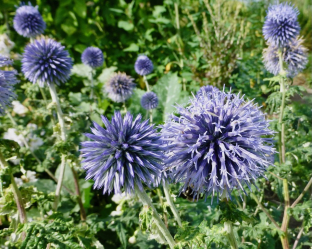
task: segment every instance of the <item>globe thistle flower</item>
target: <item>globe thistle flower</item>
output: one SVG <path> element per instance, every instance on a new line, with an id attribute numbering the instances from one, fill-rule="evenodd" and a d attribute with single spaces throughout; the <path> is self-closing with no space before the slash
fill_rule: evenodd
<path id="1" fill-rule="evenodd" d="M 137 59 L 134 66 L 136 73 L 143 76 L 150 74 L 153 70 L 154 67 L 152 61 L 145 55 L 139 55 Z"/>
<path id="2" fill-rule="evenodd" d="M 13 20 L 13 24 L 14 28 L 19 35 L 30 38 L 35 37 L 42 34 L 44 31 L 46 27 L 46 23 L 44 22 L 42 17 L 37 8 L 30 5 L 22 5 L 16 10 L 16 14 Z"/>
<path id="3" fill-rule="evenodd" d="M 135 83 L 133 83 L 133 79 L 129 76 L 124 73 L 117 72 L 107 82 L 105 86 L 105 90 L 108 94 L 108 97 L 112 99 L 113 101 L 118 102 L 123 102 L 130 98 L 133 93 L 133 89 L 136 87 Z"/>
<path id="4" fill-rule="evenodd" d="M 286 73 L 288 77 L 294 77 L 305 68 L 308 62 L 307 54 L 307 50 L 302 44 L 304 39 L 297 38 L 290 41 L 286 46 L 282 48 L 282 57 L 287 67 L 286 69 Z M 267 70 L 274 75 L 278 75 L 280 72 L 280 66 L 278 53 L 279 47 L 273 44 L 269 44 L 268 48 L 264 49 L 263 54 L 263 62 Z"/>
<path id="5" fill-rule="evenodd" d="M 93 140 L 83 142 L 81 151 L 83 159 L 82 166 L 86 171 L 86 179 L 95 179 L 94 188 L 98 189 L 103 188 L 103 194 L 107 193 L 109 194 L 114 190 L 115 194 L 121 193 L 122 189 L 128 194 L 134 193 L 134 185 L 143 190 L 143 183 L 150 187 L 151 183 L 161 174 L 162 167 L 161 163 L 162 157 L 161 140 L 159 134 L 153 126 L 148 124 L 148 120 L 141 122 L 142 117 L 139 115 L 134 119 L 132 115 L 128 113 L 122 118 L 120 112 L 115 112 L 110 123 L 106 117 L 102 116 L 102 120 L 106 128 L 102 128 L 99 124 L 93 122 L 95 128 L 91 128 L 92 134 L 88 133 L 84 135 Z"/>
<path id="6" fill-rule="evenodd" d="M 16 93 L 15 95 L 14 90 L 13 86 L 19 81 L 15 78 L 17 73 L 14 69 L 13 71 L 0 70 L 0 115 L 4 114 L 7 107 L 11 105 L 12 99 L 13 101 L 16 97 Z M 0 67 L 13 64 L 12 63 L 12 61 L 7 58 L 0 55 Z"/>
<path id="7" fill-rule="evenodd" d="M 299 22 L 298 24 L 297 18 L 299 11 L 288 3 L 280 3 L 282 4 L 274 5 L 269 7 L 263 28 L 264 37 L 268 42 L 273 44 L 277 46 L 284 46 L 292 39 L 299 35 L 300 29 Z"/>
<path id="8" fill-rule="evenodd" d="M 27 79 L 35 84 L 38 81 L 39 86 L 43 87 L 45 83 L 50 84 L 54 83 L 59 85 L 60 83 L 64 83 L 68 80 L 72 66 L 72 60 L 69 56 L 69 54 L 60 43 L 55 41 L 51 39 L 43 39 L 36 40 L 32 43 L 28 44 L 25 49 L 22 60 L 22 71 Z"/>
<path id="9" fill-rule="evenodd" d="M 158 104 L 158 99 L 157 95 L 153 92 L 147 92 L 142 96 L 141 101 L 141 105 L 144 109 L 149 110 L 157 108 Z"/>
<path id="10" fill-rule="evenodd" d="M 217 91 L 219 91 L 219 89 L 213 86 L 209 85 L 206 85 L 202 87 L 197 91 L 196 97 L 204 96 L 208 94 L 212 94 L 212 92 Z"/>
<path id="11" fill-rule="evenodd" d="M 95 47 L 87 47 L 82 54 L 81 59 L 84 64 L 89 66 L 93 68 L 99 67 L 103 65 L 104 59 L 102 51 L 99 48 Z"/>
<path id="12" fill-rule="evenodd" d="M 209 95 L 192 98 L 189 106 L 185 108 L 177 105 L 177 110 L 178 116 L 172 114 L 163 126 L 162 133 L 162 139 L 166 145 L 165 150 L 167 158 L 165 161 L 169 176 L 176 182 L 183 182 L 182 192 L 192 189 L 194 198 L 198 199 L 201 194 L 208 195 L 212 193 L 213 196 L 225 193 L 229 197 L 231 192 L 235 187 L 244 191 L 244 187 L 245 183 L 248 187 L 259 177 L 263 175 L 267 167 L 272 164 L 272 154 L 276 152 L 273 146 L 273 139 L 261 137 L 274 134 L 274 132 L 268 129 L 269 123 L 265 120 L 265 116 L 252 101 L 245 102 L 243 97 L 222 91 L 212 91 Z"/>

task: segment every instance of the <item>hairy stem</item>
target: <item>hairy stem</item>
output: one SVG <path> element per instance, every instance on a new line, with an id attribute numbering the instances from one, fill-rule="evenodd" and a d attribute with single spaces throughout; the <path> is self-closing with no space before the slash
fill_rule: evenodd
<path id="1" fill-rule="evenodd" d="M 10 175 L 12 187 L 12 189 L 15 201 L 16 202 L 20 220 L 21 223 L 27 223 L 27 217 L 26 212 L 22 198 L 21 194 L 16 183 L 12 173 L 10 170 Z M 1 168 L 5 168 L 9 167 L 3 156 L 1 152 L 0 153 L 0 162 Z"/>
<path id="2" fill-rule="evenodd" d="M 148 82 L 145 75 L 143 76 L 144 84 L 145 82 L 147 92 L 151 91 L 150 90 Z"/>
<path id="3" fill-rule="evenodd" d="M 252 198 L 254 198 L 254 199 L 257 203 L 258 205 L 261 209 L 267 216 L 276 227 L 278 230 L 282 230 L 281 229 L 277 223 L 274 219 L 269 213 L 263 206 L 259 201 L 255 194 L 251 193 Z"/>
<path id="4" fill-rule="evenodd" d="M 80 189 L 79 184 L 79 180 L 77 172 L 75 171 L 73 167 L 71 167 L 72 175 L 73 173 L 74 179 L 75 191 L 77 196 L 77 200 L 80 208 L 80 215 L 81 221 L 86 221 L 86 214 L 82 201 Z"/>
<path id="5" fill-rule="evenodd" d="M 167 228 L 168 226 L 168 220 L 166 212 L 166 207 L 165 209 L 164 203 L 162 199 L 162 193 L 160 189 L 158 188 L 156 189 L 157 193 L 160 203 L 161 206 L 163 210 L 164 222 L 166 226 Z"/>
<path id="6" fill-rule="evenodd" d="M 59 122 L 61 131 L 61 139 L 66 142 L 66 131 L 65 122 L 59 100 L 56 91 L 55 86 L 52 82 L 49 86 L 49 88 L 52 100 L 55 103 Z M 62 182 L 63 182 L 66 164 L 66 156 L 67 155 L 63 154 L 61 156 L 61 160 L 60 173 L 57 185 L 55 194 L 55 198 L 53 206 L 54 210 L 57 210 L 60 195 L 62 186 Z M 76 190 L 76 194 L 78 195 L 78 203 L 80 207 L 80 211 L 82 220 L 85 220 L 85 210 L 82 204 L 81 200 L 81 196 L 79 188 L 78 178 L 76 171 L 72 168 L 73 178 L 74 176 L 75 185 L 77 185 L 78 185 L 78 189 L 77 190 L 77 186 L 75 186 Z"/>
<path id="7" fill-rule="evenodd" d="M 165 238 L 171 249 L 174 249 L 175 243 L 175 242 L 169 231 L 162 220 L 161 219 L 155 208 L 150 199 L 143 188 L 143 190 L 142 192 L 136 184 L 135 186 L 135 190 L 137 195 L 143 204 L 148 206 L 148 207 L 152 208 L 154 221 L 157 226 L 162 233 Z"/>
<path id="8" fill-rule="evenodd" d="M 179 215 L 178 211 L 175 206 L 171 197 L 170 192 L 169 185 L 167 181 L 165 180 L 163 180 L 163 187 L 166 199 L 169 205 L 170 209 L 171 209 L 176 220 L 179 226 L 182 227 L 182 224 L 181 219 Z"/>
<path id="9" fill-rule="evenodd" d="M 304 224 L 303 222 L 300 230 L 293 245 L 292 249 L 296 249 L 296 248 L 303 233 L 304 228 Z"/>
<path id="10" fill-rule="evenodd" d="M 94 92 L 94 86 L 93 73 L 93 69 L 91 69 L 90 74 L 91 81 L 91 85 L 90 100 L 94 99 L 93 98 Z"/>
<path id="11" fill-rule="evenodd" d="M 233 229 L 232 223 L 231 221 L 228 221 L 224 222 L 224 228 L 227 234 L 227 237 L 229 241 L 231 248 L 232 249 L 238 249 L 237 241 L 236 240 Z"/>
<path id="12" fill-rule="evenodd" d="M 300 201 L 303 197 L 306 192 L 308 191 L 312 184 L 312 177 L 311 177 L 308 183 L 305 187 L 301 194 L 299 196 L 294 202 L 291 206 L 291 208 L 294 208 Z"/>
<path id="13" fill-rule="evenodd" d="M 285 163 L 285 150 L 286 152 L 285 143 L 285 125 L 283 121 L 284 112 L 285 104 L 286 91 L 284 79 L 285 73 L 285 71 L 283 67 L 283 58 L 282 49 L 279 49 L 278 53 L 279 57 L 280 73 L 279 73 L 281 77 L 280 84 L 280 91 L 282 94 L 282 102 L 280 107 L 279 124 L 281 128 L 280 136 L 281 148 L 280 146 L 281 152 L 280 150 L 281 156 L 281 163 Z M 280 236 L 283 248 L 284 249 L 289 249 L 289 245 L 287 231 L 288 226 L 289 222 L 289 218 L 290 218 L 287 212 L 288 209 L 290 205 L 289 200 L 289 194 L 288 183 L 287 179 L 283 179 L 283 192 L 285 205 L 283 219 L 281 229 L 284 233 L 284 234 Z"/>

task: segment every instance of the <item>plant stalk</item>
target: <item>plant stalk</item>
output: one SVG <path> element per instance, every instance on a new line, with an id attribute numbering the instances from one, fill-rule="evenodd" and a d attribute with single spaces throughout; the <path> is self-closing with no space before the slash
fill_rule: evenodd
<path id="1" fill-rule="evenodd" d="M 61 139 L 66 142 L 66 131 L 65 122 L 60 104 L 55 87 L 55 86 L 52 82 L 49 86 L 49 88 L 52 100 L 55 103 L 59 122 L 61 130 Z M 62 186 L 62 182 L 63 182 L 66 164 L 66 155 L 62 154 L 61 158 L 61 162 L 60 173 L 56 189 L 55 196 L 55 200 L 53 206 L 54 210 L 57 210 L 60 195 Z M 73 175 L 75 183 L 76 194 L 78 195 L 78 203 L 80 207 L 80 212 L 82 221 L 83 220 L 85 220 L 86 214 L 86 213 L 81 200 L 81 196 L 79 188 L 78 176 L 75 170 L 76 169 L 71 168 L 72 170 Z M 77 187 L 78 184 L 78 189 Z"/>
<path id="2" fill-rule="evenodd" d="M 174 204 L 170 194 L 169 185 L 167 181 L 168 180 L 163 180 L 163 187 L 166 199 L 169 205 L 170 209 L 171 209 L 176 220 L 179 226 L 182 227 L 182 224 L 180 216 L 177 209 L 176 208 Z"/>
<path id="3" fill-rule="evenodd" d="M 26 212 L 22 198 L 21 194 L 16 183 L 12 173 L 10 169 L 10 175 L 12 187 L 12 189 L 15 201 L 16 202 L 19 215 L 21 224 L 22 223 L 27 223 L 27 217 Z M 3 156 L 1 152 L 0 153 L 0 163 L 2 168 L 6 168 L 9 167 Z"/>
<path id="4" fill-rule="evenodd" d="M 155 223 L 166 239 L 168 244 L 171 249 L 174 249 L 175 243 L 175 242 L 169 231 L 162 220 L 161 219 L 155 208 L 150 199 L 143 188 L 143 190 L 142 192 L 136 184 L 135 186 L 135 190 L 137 195 L 143 204 L 148 206 L 148 207 L 152 208 L 153 214 L 153 216 Z"/>
<path id="5" fill-rule="evenodd" d="M 227 237 L 230 243 L 231 249 L 238 249 L 237 241 L 236 240 L 233 229 L 232 222 L 230 221 L 225 221 L 224 224 L 224 228 L 227 234 Z"/>

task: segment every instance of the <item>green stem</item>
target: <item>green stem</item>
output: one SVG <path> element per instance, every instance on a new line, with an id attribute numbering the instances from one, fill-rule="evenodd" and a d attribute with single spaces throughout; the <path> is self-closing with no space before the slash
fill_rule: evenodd
<path id="1" fill-rule="evenodd" d="M 63 114 L 59 101 L 54 84 L 52 82 L 49 86 L 51 97 L 53 102 L 55 103 L 59 122 L 61 131 L 61 139 L 66 142 L 66 132 L 65 121 L 63 115 Z M 66 164 L 66 155 L 62 153 L 61 159 L 61 163 L 59 179 L 58 180 L 55 194 L 55 198 L 53 206 L 54 210 L 57 210 L 60 195 L 62 186 L 62 182 L 63 182 Z M 81 219 L 85 221 L 86 214 L 85 210 L 82 204 L 81 198 L 81 194 L 79 188 L 79 181 L 78 176 L 75 170 L 72 167 L 72 171 L 74 179 L 75 185 L 76 193 L 78 197 L 78 203 L 80 207 L 80 211 Z"/>
<path id="2" fill-rule="evenodd" d="M 309 189 L 312 184 L 312 177 L 311 177 L 308 183 L 305 187 L 303 191 L 299 196 L 294 202 L 291 206 L 291 208 L 294 208 L 300 201 L 303 197 L 304 195 Z"/>
<path id="3" fill-rule="evenodd" d="M 231 249 L 238 249 L 238 247 L 234 233 L 233 229 L 232 222 L 228 221 L 225 221 L 224 224 L 224 228 L 227 234 L 227 237 L 230 243 Z"/>
<path id="4" fill-rule="evenodd" d="M 166 208 L 163 201 L 162 196 L 163 198 L 161 190 L 158 188 L 156 189 L 157 193 L 160 203 L 161 206 L 163 210 L 164 222 L 166 226 L 167 228 L 168 226 L 168 221 L 167 217 Z"/>
<path id="5" fill-rule="evenodd" d="M 21 194 L 16 183 L 12 173 L 10 170 L 10 175 L 12 187 L 12 189 L 15 201 L 16 202 L 19 215 L 21 224 L 22 223 L 27 223 L 27 217 L 26 212 L 22 198 Z M 6 168 L 9 167 L 6 161 L 1 152 L 0 153 L 0 164 L 2 168 Z"/>
<path id="6" fill-rule="evenodd" d="M 90 100 L 94 99 L 93 98 L 94 92 L 94 85 L 93 74 L 93 70 L 92 68 L 90 73 L 91 77 L 91 87 Z"/>
<path id="7" fill-rule="evenodd" d="M 283 67 L 283 56 L 282 49 L 279 49 L 278 54 L 279 55 L 280 73 L 279 73 L 281 77 L 280 84 L 280 92 L 282 92 L 282 102 L 280 107 L 279 124 L 281 128 L 280 136 L 281 146 L 281 152 L 280 150 L 281 156 L 281 163 L 285 163 L 285 150 L 286 152 L 285 143 L 285 125 L 283 122 L 285 103 L 286 91 L 284 79 L 286 73 Z M 287 230 L 290 218 L 287 211 L 290 205 L 289 194 L 288 183 L 287 179 L 283 179 L 283 192 L 285 204 L 284 211 L 283 219 L 281 227 L 281 229 L 284 233 L 284 234 L 280 236 L 282 244 L 283 249 L 289 249 L 289 244 Z"/>
<path id="8" fill-rule="evenodd" d="M 163 180 L 163 187 L 166 199 L 173 214 L 175 218 L 178 223 L 179 226 L 182 227 L 182 224 L 181 219 L 179 215 L 178 211 L 175 206 L 172 199 L 170 194 L 169 185 L 167 181 L 168 180 Z"/>
<path id="9" fill-rule="evenodd" d="M 150 199 L 147 195 L 144 188 L 142 192 L 136 184 L 135 186 L 135 190 L 137 195 L 143 204 L 148 206 L 148 207 L 152 208 L 153 214 L 153 216 L 155 223 L 166 239 L 171 249 L 174 249 L 175 243 L 175 242 L 169 231 L 161 219 L 155 208 Z"/>
<path id="10" fill-rule="evenodd" d="M 147 92 L 151 91 L 150 90 L 148 82 L 145 75 L 143 77 L 144 84 L 145 82 Z"/>

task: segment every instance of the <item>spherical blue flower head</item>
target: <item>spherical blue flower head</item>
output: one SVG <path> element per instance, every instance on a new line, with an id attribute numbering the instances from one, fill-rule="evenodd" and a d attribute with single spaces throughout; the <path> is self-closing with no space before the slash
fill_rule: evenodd
<path id="1" fill-rule="evenodd" d="M 53 83 L 57 84 L 64 83 L 68 80 L 72 67 L 72 60 L 69 56 L 69 54 L 60 43 L 55 41 L 51 39 L 43 39 L 36 40 L 32 43 L 28 44 L 25 49 L 22 60 L 22 71 L 28 80 L 34 83 L 38 82 L 39 86 L 43 87 L 45 83 L 49 84 Z"/>
<path id="2" fill-rule="evenodd" d="M 82 54 L 81 59 L 84 64 L 89 66 L 93 68 L 99 67 L 103 65 L 104 59 L 102 51 L 99 48 L 95 47 L 87 47 Z"/>
<path id="3" fill-rule="evenodd" d="M 198 198 L 202 194 L 209 195 L 222 194 L 224 190 L 227 197 L 235 187 L 244 191 L 245 184 L 249 187 L 259 176 L 263 175 L 267 167 L 273 163 L 271 155 L 275 153 L 273 146 L 273 139 L 261 137 L 275 133 L 268 128 L 269 124 L 264 115 L 252 101 L 245 102 L 243 97 L 222 91 L 213 91 L 211 95 L 201 96 L 193 98 L 189 106 L 185 108 L 178 106 L 177 108 L 178 116 L 172 114 L 164 125 L 162 131 L 162 139 L 166 145 L 165 150 L 167 157 L 165 164 L 171 178 L 176 182 L 181 182 L 184 184 L 181 191 L 185 191 L 188 187 L 193 190 L 194 198 Z"/>
<path id="4" fill-rule="evenodd" d="M 133 78 L 132 78 L 124 73 L 117 72 L 107 82 L 105 86 L 105 90 L 108 94 L 109 98 L 116 102 L 123 102 L 130 98 L 133 93 L 133 90 L 137 84 L 133 83 Z"/>
<path id="5" fill-rule="evenodd" d="M 292 39 L 299 35 L 300 29 L 299 22 L 298 24 L 297 18 L 299 11 L 288 3 L 280 3 L 282 4 L 274 5 L 269 7 L 263 28 L 264 37 L 268 42 L 278 46 L 284 46 Z"/>
<path id="6" fill-rule="evenodd" d="M 98 189 L 103 188 L 103 194 L 108 193 L 110 194 L 114 188 L 114 193 L 121 193 L 122 189 L 128 194 L 134 193 L 134 185 L 143 190 L 143 183 L 150 187 L 161 174 L 163 167 L 161 164 L 163 155 L 162 151 L 160 135 L 153 126 L 148 124 L 148 120 L 141 122 L 142 117 L 139 115 L 134 119 L 132 115 L 128 113 L 122 118 L 120 112 L 115 112 L 110 123 L 106 117 L 102 116 L 102 120 L 106 128 L 102 128 L 99 124 L 93 122 L 94 126 L 91 130 L 93 134 L 85 134 L 91 141 L 82 142 L 82 147 L 81 152 L 84 159 L 82 162 L 83 167 L 86 171 L 86 179 L 95 179 L 94 188 Z"/>
<path id="7" fill-rule="evenodd" d="M 17 33 L 25 37 L 32 38 L 30 37 L 35 37 L 42 34 L 44 31 L 46 27 L 46 23 L 44 22 L 42 17 L 37 8 L 30 5 L 22 5 L 16 10 L 16 14 L 13 20 L 14 29 L 15 29 Z"/>
<path id="8" fill-rule="evenodd" d="M 8 106 L 11 106 L 11 102 L 17 97 L 15 93 L 14 94 L 14 90 L 13 86 L 19 81 L 15 78 L 17 73 L 15 70 L 11 71 L 0 70 L 0 115 L 6 114 L 5 113 L 5 111 Z M 8 65 L 11 65 L 12 61 L 7 58 L 0 55 L 0 67 Z"/>
<path id="9" fill-rule="evenodd" d="M 141 101 L 141 105 L 144 109 L 149 110 L 157 108 L 158 104 L 158 99 L 157 95 L 153 92 L 147 92 L 142 96 Z"/>
<path id="10" fill-rule="evenodd" d="M 134 66 L 136 73 L 143 76 L 146 75 L 150 74 L 153 70 L 154 67 L 152 61 L 145 55 L 139 55 L 137 59 Z"/>
<path id="11" fill-rule="evenodd" d="M 308 62 L 307 54 L 307 50 L 302 44 L 304 40 L 297 38 L 290 41 L 286 46 L 282 48 L 282 52 L 283 60 L 288 68 L 285 68 L 288 77 L 294 77 L 303 70 L 306 66 Z M 270 43 L 268 48 L 264 49 L 263 56 L 263 62 L 267 70 L 274 75 L 278 75 L 280 72 L 280 66 L 278 53 L 279 47 Z"/>
<path id="12" fill-rule="evenodd" d="M 215 87 L 210 85 L 206 85 L 206 86 L 201 87 L 198 91 L 196 95 L 196 97 L 202 96 L 209 95 L 213 94 L 214 91 L 219 91 L 219 89 Z"/>

